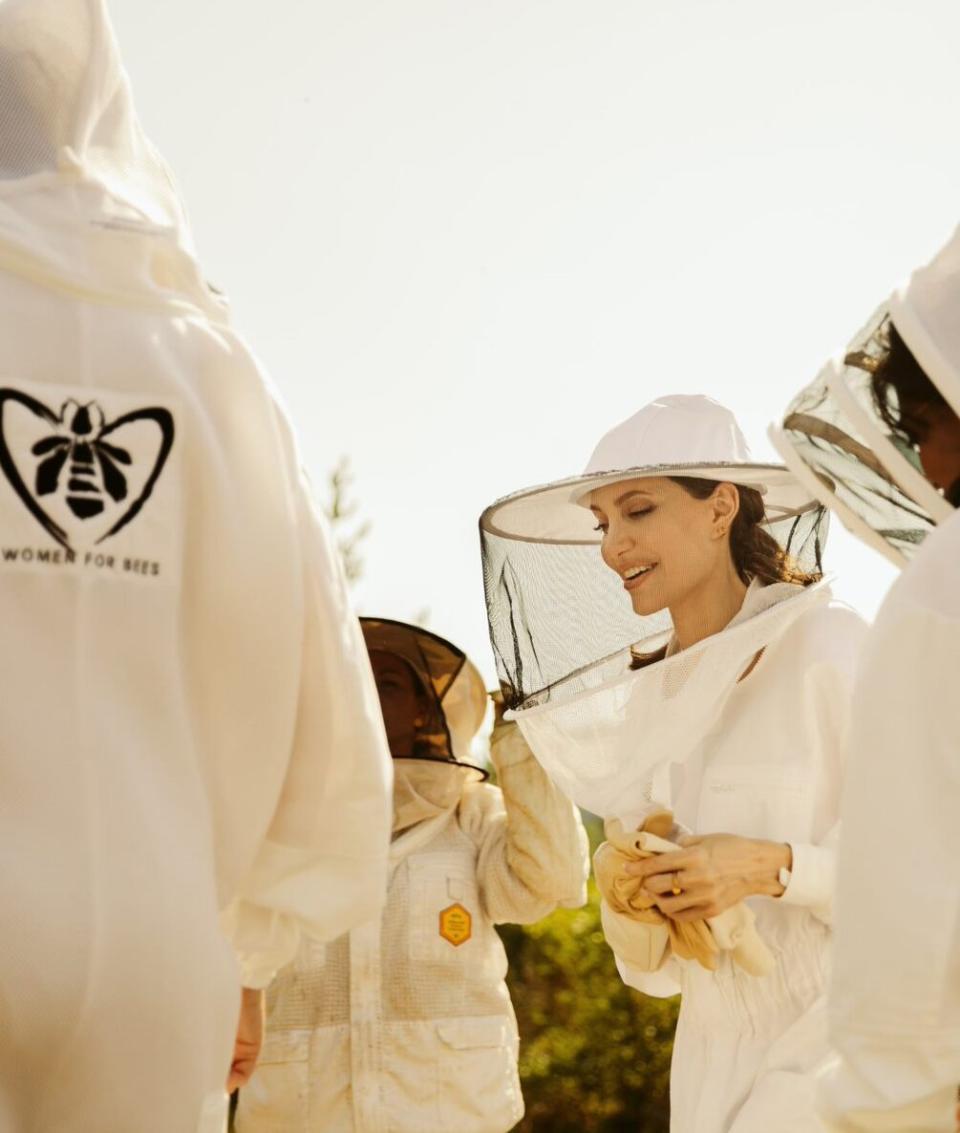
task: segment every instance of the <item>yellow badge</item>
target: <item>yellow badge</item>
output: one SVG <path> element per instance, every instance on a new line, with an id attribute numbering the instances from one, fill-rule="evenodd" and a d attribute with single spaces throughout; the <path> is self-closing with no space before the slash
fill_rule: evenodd
<path id="1" fill-rule="evenodd" d="M 439 933 L 443 938 L 456 948 L 469 940 L 472 934 L 472 918 L 470 912 L 458 902 L 439 912 Z"/>

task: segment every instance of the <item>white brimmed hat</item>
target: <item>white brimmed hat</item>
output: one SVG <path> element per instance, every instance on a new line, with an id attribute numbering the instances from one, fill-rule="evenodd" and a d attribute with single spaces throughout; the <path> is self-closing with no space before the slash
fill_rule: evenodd
<path id="1" fill-rule="evenodd" d="M 596 522 L 588 508 L 590 492 L 618 481 L 655 477 L 691 477 L 732 483 L 760 491 L 769 523 L 776 524 L 822 509 L 818 499 L 783 465 L 753 462 L 747 442 L 732 412 L 704 395 L 671 395 L 657 399 L 609 431 L 597 445 L 582 475 L 515 493 L 487 507 L 481 518 L 481 528 L 501 537 L 551 543 L 599 544 Z"/>

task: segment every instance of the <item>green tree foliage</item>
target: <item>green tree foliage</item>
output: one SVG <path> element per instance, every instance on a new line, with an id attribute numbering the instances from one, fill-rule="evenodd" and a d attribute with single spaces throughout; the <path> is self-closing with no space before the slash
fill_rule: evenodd
<path id="1" fill-rule="evenodd" d="M 517 1130 L 526 1133 L 667 1133 L 669 1126 L 669 1070 L 678 1001 L 648 998 L 623 985 L 601 930 L 598 895 L 591 880 L 589 903 L 580 910 L 560 910 L 533 926 L 500 926 L 510 962 L 509 983 L 521 1034 L 520 1068 L 527 1113 Z M 596 842 L 598 831 L 593 825 L 591 842 Z"/>

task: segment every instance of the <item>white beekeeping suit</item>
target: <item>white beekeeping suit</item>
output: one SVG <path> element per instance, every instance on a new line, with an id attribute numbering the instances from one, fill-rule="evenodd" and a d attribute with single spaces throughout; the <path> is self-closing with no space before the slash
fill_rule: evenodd
<path id="1" fill-rule="evenodd" d="M 240 1094 L 236 1133 L 507 1133 L 524 1114 L 517 1066 L 518 1032 L 506 982 L 507 960 L 494 924 L 536 922 L 559 905 L 582 905 L 588 868 L 586 839 L 576 808 L 552 785 L 513 726 L 496 730 L 491 749 L 500 788 L 481 782 L 486 774 L 468 764 L 470 743 L 484 719 L 487 698 L 479 674 L 459 650 L 427 631 L 382 619 L 362 619 L 371 653 L 387 650 L 405 660 L 435 704 L 419 734 L 432 734 L 409 758 L 396 757 L 394 837 L 391 848 L 389 893 L 384 914 L 324 947 L 305 942 L 294 964 L 281 972 L 270 991 L 267 1037 L 258 1070 Z M 383 696 L 389 696 L 385 677 L 377 670 Z"/>
<path id="2" fill-rule="evenodd" d="M 582 477 L 513 494 L 488 508 L 481 517 L 488 616 L 501 679 L 510 692 L 519 727 L 551 778 L 580 805 L 633 831 L 652 812 L 666 807 L 694 835 L 723 834 L 790 847 L 792 868 L 779 870 L 769 892 L 748 896 L 738 913 L 752 919 L 772 969 L 758 974 L 738 966 L 730 948 L 718 954 L 710 971 L 667 945 L 667 928 L 633 919 L 603 902 L 603 925 L 624 982 L 652 996 L 683 994 L 671 1066 L 671 1129 L 676 1133 L 808 1133 L 814 1127 L 815 1068 L 826 1053 L 825 1001 L 834 900 L 834 859 L 853 673 L 865 626 L 855 613 L 832 599 L 827 582 L 818 580 L 826 517 L 814 495 L 783 466 L 754 463 L 733 414 L 704 396 L 661 397 L 603 437 Z M 623 500 L 646 482 L 675 477 L 731 484 L 760 495 L 760 526 L 770 546 L 794 566 L 780 582 L 751 577 L 738 612 L 719 630 L 681 650 L 667 608 L 638 616 L 624 593 L 624 579 L 601 561 L 602 527 L 586 505 L 595 490 L 623 484 Z M 658 564 L 658 538 L 654 532 L 638 554 Z"/>
<path id="3" fill-rule="evenodd" d="M 223 1106 L 242 983 L 262 987 L 295 952 L 301 927 L 326 940 L 376 913 L 383 897 L 389 836 L 389 761 L 368 661 L 327 533 L 303 483 L 290 428 L 258 366 L 199 272 L 172 182 L 138 126 L 103 3 L 98 0 L 1 0 L 0 15 L 0 591 L 2 710 L 0 714 L 0 908 L 5 919 L 0 950 L 0 1131 L 189 1132 Z M 239 965 L 217 922 L 226 911 Z"/>
<path id="4" fill-rule="evenodd" d="M 820 1106 L 827 1128 L 838 1133 L 953 1133 L 960 1068 L 960 717 L 956 686 L 960 668 L 960 518 L 938 485 L 924 478 L 922 442 L 916 449 L 895 425 L 900 409 L 898 399 L 882 404 L 871 383 L 890 355 L 890 323 L 942 399 L 941 415 L 960 414 L 960 238 L 956 234 L 943 251 L 882 307 L 842 357 L 831 362 L 812 385 L 796 398 L 773 437 L 788 461 L 859 536 L 906 568 L 886 598 L 866 642 L 854 697 L 850 761 L 839 856 L 835 963 L 829 1009 L 833 1054 L 821 1077 Z M 960 478 L 960 442 L 953 453 L 954 475 Z"/>

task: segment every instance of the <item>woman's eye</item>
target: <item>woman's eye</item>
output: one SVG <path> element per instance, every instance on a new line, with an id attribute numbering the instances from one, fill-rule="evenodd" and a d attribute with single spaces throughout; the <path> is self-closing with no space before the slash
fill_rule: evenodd
<path id="1" fill-rule="evenodd" d="M 594 527 L 594 530 L 599 532 L 606 533 L 607 527 L 603 524 L 599 524 Z"/>
<path id="2" fill-rule="evenodd" d="M 655 509 L 652 508 L 648 508 L 640 510 L 628 512 L 628 517 L 632 519 L 636 519 L 649 514 Z"/>

